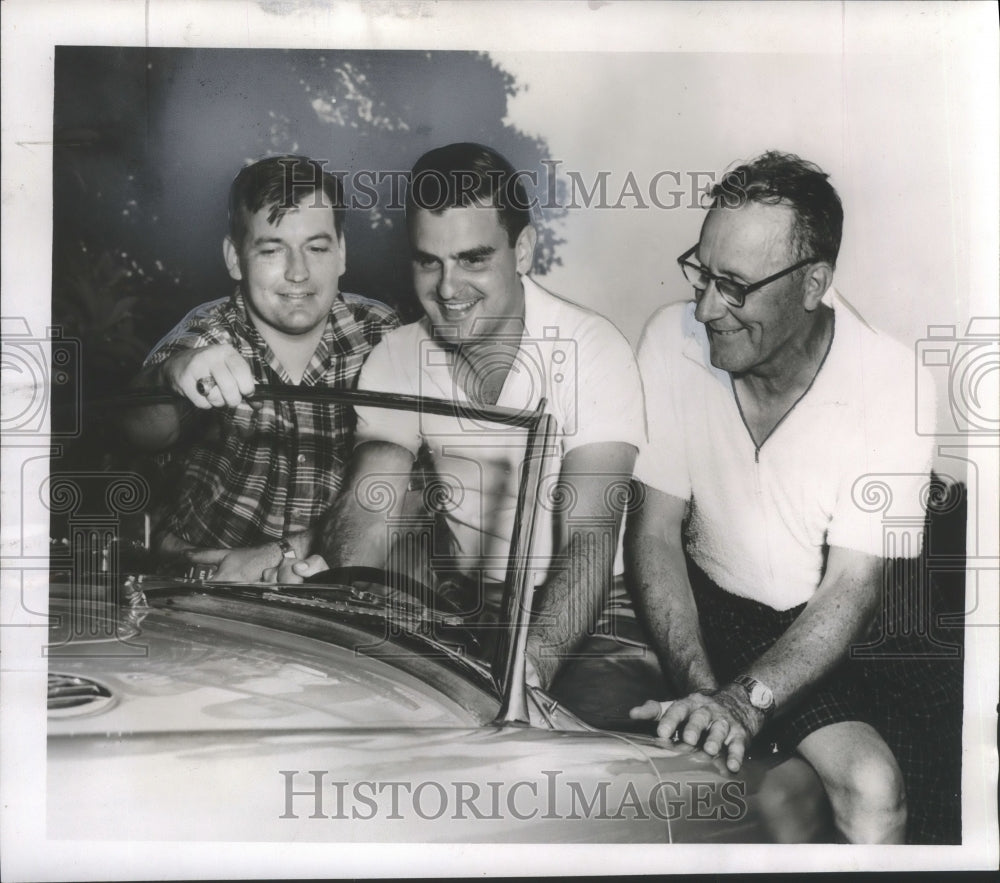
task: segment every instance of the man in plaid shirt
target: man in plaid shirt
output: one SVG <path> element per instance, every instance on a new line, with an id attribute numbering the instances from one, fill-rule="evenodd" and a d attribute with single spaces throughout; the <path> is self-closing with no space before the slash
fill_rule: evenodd
<path id="1" fill-rule="evenodd" d="M 177 442 L 193 413 L 190 406 L 210 413 L 207 427 L 191 450 L 176 500 L 158 531 L 159 552 L 181 554 L 192 562 L 217 565 L 216 580 L 258 580 L 263 570 L 288 557 L 306 554 L 312 525 L 333 504 L 352 445 L 354 418 L 353 409 L 319 403 L 266 401 L 252 405 L 245 399 L 257 384 L 353 387 L 365 358 L 385 333 L 399 325 L 395 312 L 383 304 L 339 291 L 339 279 L 345 268 L 342 184 L 317 162 L 300 156 L 266 158 L 241 170 L 230 190 L 230 231 L 223 244 L 227 269 L 239 286 L 232 296 L 198 306 L 153 348 L 135 385 L 170 387 L 188 401 L 136 410 L 126 418 L 125 431 L 136 443 L 156 450 Z"/>

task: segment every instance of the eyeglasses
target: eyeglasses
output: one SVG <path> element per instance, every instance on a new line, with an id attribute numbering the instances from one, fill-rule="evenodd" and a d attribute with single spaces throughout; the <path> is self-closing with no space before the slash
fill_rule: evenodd
<path id="1" fill-rule="evenodd" d="M 804 259 L 770 276 L 751 284 L 741 284 L 730 279 L 713 274 L 701 265 L 687 260 L 698 248 L 697 244 L 680 256 L 677 260 L 687 280 L 700 294 L 706 290 L 710 282 L 714 282 L 719 293 L 728 304 L 736 308 L 742 308 L 748 295 L 792 272 L 818 260 L 814 257 Z"/>

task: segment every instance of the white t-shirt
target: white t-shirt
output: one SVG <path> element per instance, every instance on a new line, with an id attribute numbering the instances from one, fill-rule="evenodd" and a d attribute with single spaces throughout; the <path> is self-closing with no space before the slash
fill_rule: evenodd
<path id="1" fill-rule="evenodd" d="M 543 396 L 558 425 L 559 455 L 589 443 L 622 442 L 640 448 L 645 438 L 642 388 L 634 356 L 627 341 L 609 320 L 549 293 L 528 277 L 522 277 L 525 296 L 524 333 L 516 356 L 496 404 L 500 407 L 535 409 Z M 499 581 L 505 574 L 526 440 L 526 430 L 479 421 L 359 407 L 356 444 L 373 440 L 393 442 L 416 454 L 422 442 L 428 444 L 439 480 L 446 485 L 451 499 L 444 505 L 463 568 Z M 359 378 L 359 388 L 469 402 L 465 392 L 452 376 L 453 354 L 434 341 L 427 318 L 387 334 L 369 356 Z M 541 508 L 534 539 L 535 584 L 544 581 L 553 552 L 553 509 L 565 501 L 556 499 Z M 559 462 L 543 470 L 542 503 L 559 475 Z"/>
<path id="2" fill-rule="evenodd" d="M 916 435 L 915 387 L 933 397 L 931 383 L 916 383 L 914 354 L 857 319 L 838 297 L 826 298 L 836 311 L 832 345 L 810 389 L 757 449 L 740 415 L 729 373 L 711 366 L 705 327 L 695 319 L 693 302 L 667 306 L 652 317 L 644 332 L 638 356 L 646 396 L 649 439 L 636 464 L 636 477 L 649 486 L 691 502 L 686 549 L 706 574 L 727 591 L 784 611 L 809 600 L 820 582 L 828 546 L 839 546 L 877 556 L 904 556 L 904 550 L 886 549 L 884 500 L 878 499 L 880 484 L 865 486 L 872 479 L 893 485 L 894 492 L 917 501 L 929 480 L 933 440 Z M 911 555 L 919 553 L 921 520 L 910 526 Z M 920 405 L 933 411 L 933 400 Z"/>

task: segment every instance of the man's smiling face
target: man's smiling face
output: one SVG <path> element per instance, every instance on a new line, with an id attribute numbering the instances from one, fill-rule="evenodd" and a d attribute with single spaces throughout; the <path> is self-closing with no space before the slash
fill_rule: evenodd
<path id="1" fill-rule="evenodd" d="M 740 309 L 725 302 L 712 282 L 697 301 L 696 318 L 706 325 L 712 365 L 732 373 L 767 373 L 769 366 L 780 361 L 786 347 L 795 344 L 804 336 L 808 318 L 803 302 L 802 275 L 796 271 L 750 294 Z M 713 208 L 705 220 L 696 252 L 696 259 L 711 272 L 743 284 L 751 284 L 785 268 L 797 260 L 793 250 L 794 211 L 786 205 L 766 205 L 752 202 L 738 209 Z"/>
<path id="2" fill-rule="evenodd" d="M 512 247 L 506 230 L 501 226 L 497 210 L 491 207 L 468 206 L 447 209 L 439 213 L 418 209 L 409 223 L 414 283 L 417 295 L 441 343 L 457 345 L 508 332 L 524 314 L 524 294 L 519 274 L 530 270 L 535 238 L 531 225 L 523 229 Z"/>
<path id="3" fill-rule="evenodd" d="M 241 282 L 248 309 L 255 324 L 263 324 L 286 335 L 296 336 L 309 333 L 324 323 L 339 290 L 339 279 L 345 269 L 345 247 L 343 237 L 337 235 L 331 205 L 324 194 L 307 195 L 295 207 L 282 213 L 272 223 L 272 207 L 266 206 L 247 218 L 247 231 L 238 248 L 230 238 L 226 240 L 225 256 L 231 277 Z"/>

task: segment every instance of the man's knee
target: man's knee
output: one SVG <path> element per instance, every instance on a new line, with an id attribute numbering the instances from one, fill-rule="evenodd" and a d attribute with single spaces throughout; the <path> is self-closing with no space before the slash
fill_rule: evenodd
<path id="1" fill-rule="evenodd" d="M 862 811 L 868 813 L 905 813 L 906 803 L 904 782 L 898 764 L 888 748 L 884 746 L 884 750 L 868 751 L 853 755 L 845 766 L 843 781 L 839 783 L 847 793 L 848 797 Z"/>
<path id="2" fill-rule="evenodd" d="M 902 839 L 906 816 L 905 787 L 900 769 L 890 749 L 874 729 L 860 722 L 847 722 L 826 727 L 811 734 L 800 744 L 799 751 L 813 766 L 820 776 L 831 802 L 838 825 L 848 839 L 854 842 L 896 842 Z"/>

